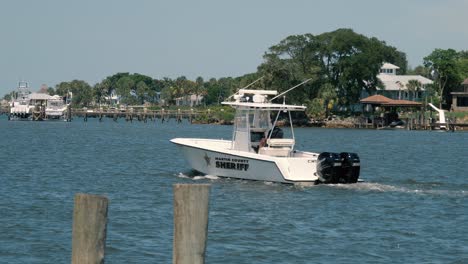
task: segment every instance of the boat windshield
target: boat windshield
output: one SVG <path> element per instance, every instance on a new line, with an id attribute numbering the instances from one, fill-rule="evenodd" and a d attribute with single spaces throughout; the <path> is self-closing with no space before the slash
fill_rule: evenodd
<path id="1" fill-rule="evenodd" d="M 260 111 L 259 109 L 255 109 L 255 110 L 250 112 L 249 115 L 249 123 L 251 128 L 260 129 L 266 130 L 270 128 L 270 112 L 268 111 Z"/>
<path id="2" fill-rule="evenodd" d="M 249 121 L 249 110 L 237 109 L 234 121 L 233 142 L 232 148 L 238 150 L 245 151 L 249 151 L 250 146 L 248 145 L 249 139 L 249 126 L 248 128 Z"/>
<path id="3" fill-rule="evenodd" d="M 249 115 L 249 111 L 247 110 L 238 110 L 236 113 L 234 122 L 235 128 L 235 130 L 242 131 L 247 131 L 247 126 Z"/>
<path id="4" fill-rule="evenodd" d="M 59 100 L 49 100 L 48 102 L 48 106 L 55 107 L 59 107 L 63 105 L 63 102 Z"/>

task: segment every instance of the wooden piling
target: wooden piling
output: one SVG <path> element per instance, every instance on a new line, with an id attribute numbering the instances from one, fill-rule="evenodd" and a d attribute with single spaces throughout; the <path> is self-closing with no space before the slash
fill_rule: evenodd
<path id="1" fill-rule="evenodd" d="M 104 263 L 105 248 L 108 205 L 108 199 L 102 196 L 85 194 L 76 194 L 75 196 L 73 218 L 72 245 L 72 264 L 95 263 Z"/>
<path id="2" fill-rule="evenodd" d="M 174 192 L 174 229 L 173 252 L 173 264 L 191 264 L 204 263 L 205 257 L 207 234 L 210 184 L 175 184 L 173 188 Z"/>
<path id="3" fill-rule="evenodd" d="M 71 105 L 68 105 L 67 108 L 67 122 L 70 122 L 72 119 L 72 112 Z"/>

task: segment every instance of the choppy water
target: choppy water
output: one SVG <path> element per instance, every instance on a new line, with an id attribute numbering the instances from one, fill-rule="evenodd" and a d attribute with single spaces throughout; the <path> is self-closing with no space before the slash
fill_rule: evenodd
<path id="1" fill-rule="evenodd" d="M 0 122 L 0 263 L 69 263 L 71 258 L 71 231 L 74 194 L 80 192 L 106 195 L 110 199 L 106 254 L 106 263 L 172 263 L 172 187 L 173 183 L 211 183 L 209 227 L 206 263 L 468 263 L 468 133 L 442 133 L 419 131 L 342 130 L 301 128 L 295 130 L 299 149 L 315 151 L 357 152 L 361 159 L 361 176 L 366 182 L 353 185 L 326 185 L 303 188 L 288 185 L 218 178 L 214 176 L 188 176 L 190 171 L 177 149 L 168 140 L 174 137 L 196 137 L 229 138 L 232 134 L 229 126 L 196 125 L 169 123 L 126 123 L 121 119 L 117 124 L 109 119 L 101 123 L 92 119 L 85 123 L 79 120 L 69 123 L 9 122 L 2 116 Z"/>

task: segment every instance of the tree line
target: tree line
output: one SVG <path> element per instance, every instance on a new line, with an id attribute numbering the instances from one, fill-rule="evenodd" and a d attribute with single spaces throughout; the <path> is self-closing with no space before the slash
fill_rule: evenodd
<path id="1" fill-rule="evenodd" d="M 253 87 L 260 89 L 274 89 L 281 92 L 300 83 L 306 79 L 312 80 L 287 94 L 288 102 L 307 105 L 310 114 L 322 114 L 338 105 L 346 107 L 358 103 L 363 91 L 373 95 L 382 85 L 377 77 L 383 62 L 389 62 L 400 67 L 399 74 L 420 74 L 435 81 L 429 92 L 430 99 L 439 102 L 449 103 L 450 93 L 456 89 L 464 78 L 468 78 L 468 51 L 456 51 L 452 49 L 437 49 L 425 57 L 422 65 L 409 70 L 406 54 L 374 37 L 368 37 L 357 33 L 350 29 L 340 29 L 317 35 L 309 34 L 288 36 L 277 44 L 270 47 L 263 55 L 263 62 L 258 67 L 256 72 L 237 77 L 212 78 L 208 80 L 198 77 L 194 80 L 189 80 L 184 75 L 174 79 L 168 78 L 157 79 L 136 73 L 118 73 L 107 77 L 93 86 L 82 80 L 62 82 L 48 89 L 49 94 L 58 94 L 64 96 L 69 92 L 73 93 L 73 104 L 79 107 L 108 104 L 111 95 L 119 95 L 121 104 L 134 105 L 146 103 L 157 104 L 161 98 L 166 105 L 174 105 L 177 98 L 192 94 L 197 96 L 203 96 L 203 105 L 212 105 L 219 104 L 238 89 L 262 77 Z"/>

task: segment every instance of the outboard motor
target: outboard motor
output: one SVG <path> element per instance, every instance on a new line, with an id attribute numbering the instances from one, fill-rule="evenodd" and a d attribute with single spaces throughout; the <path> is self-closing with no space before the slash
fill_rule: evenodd
<path id="1" fill-rule="evenodd" d="M 356 153 L 352 153 L 342 152 L 344 153 L 340 153 L 341 161 L 342 167 L 341 165 L 340 182 L 345 183 L 357 183 L 360 172 L 360 160 L 357 154 Z"/>
<path id="2" fill-rule="evenodd" d="M 340 183 L 341 166 L 342 168 L 341 158 L 340 154 L 336 153 L 323 152 L 318 156 L 317 163 L 317 173 L 319 177 L 319 181 L 322 183 Z"/>

